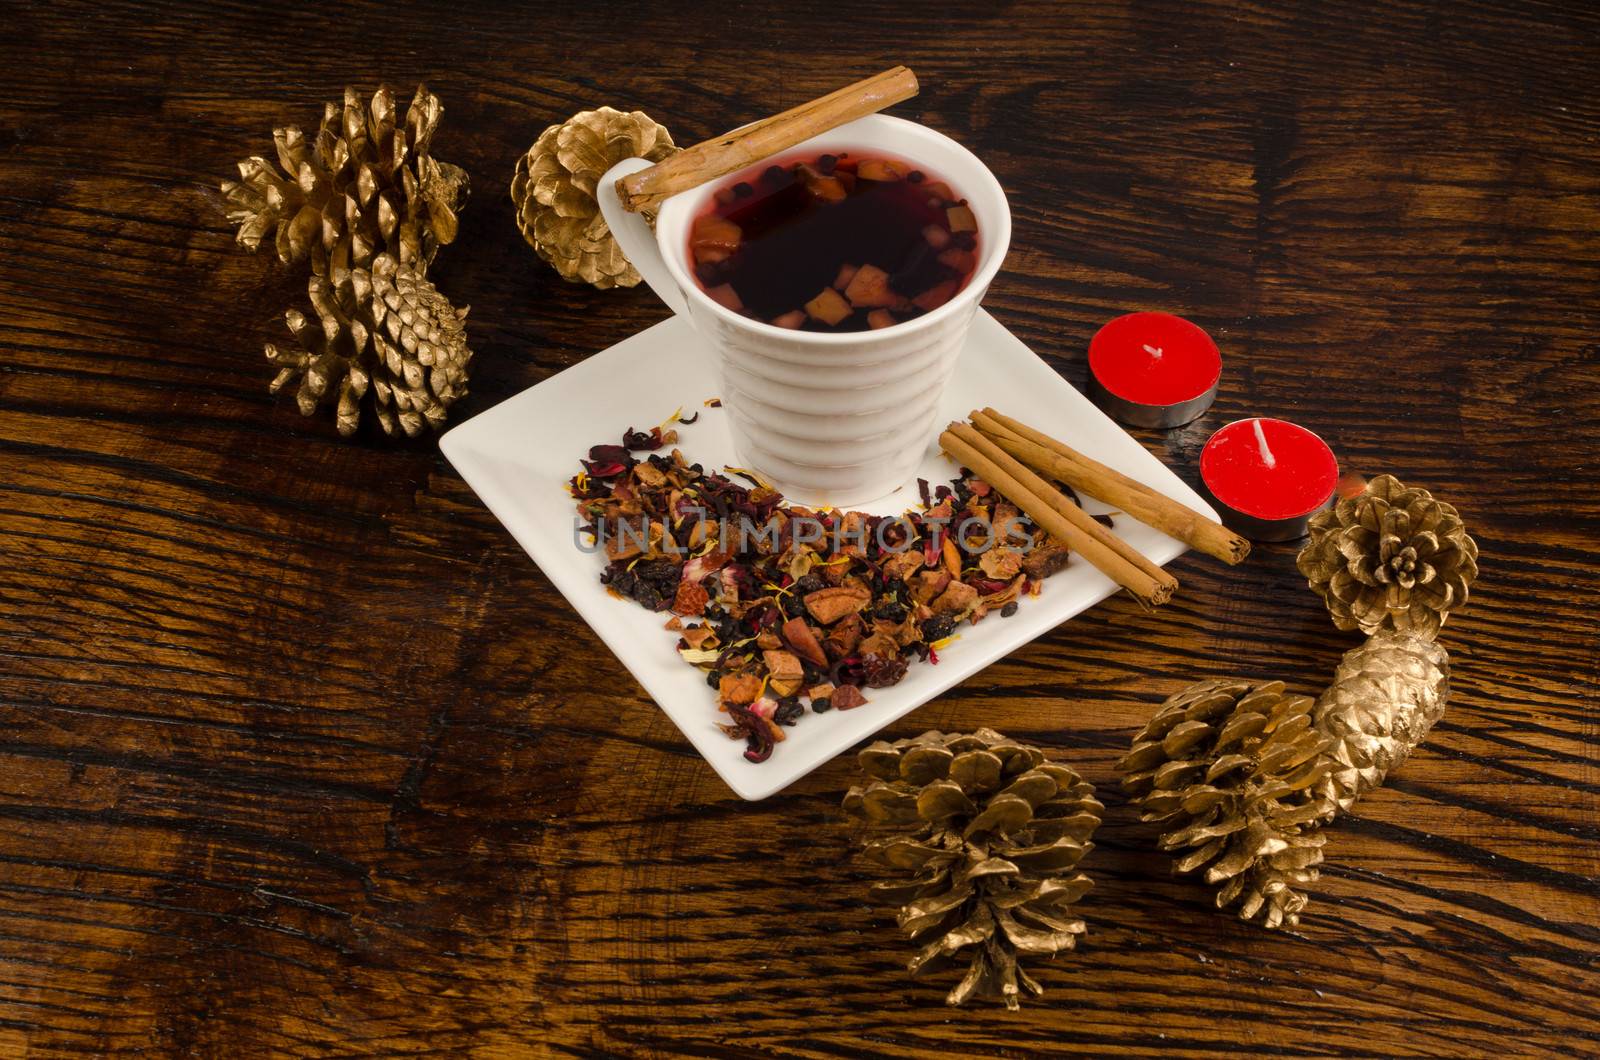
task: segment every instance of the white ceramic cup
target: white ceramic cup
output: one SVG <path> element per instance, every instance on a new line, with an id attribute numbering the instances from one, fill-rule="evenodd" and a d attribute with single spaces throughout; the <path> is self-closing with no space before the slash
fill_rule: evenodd
<path id="1" fill-rule="evenodd" d="M 624 211 L 614 188 L 616 179 L 651 165 L 637 157 L 618 163 L 602 177 L 597 193 L 603 215 L 625 254 L 658 296 L 696 329 L 712 348 L 740 465 L 760 473 L 790 498 L 806 504 L 844 506 L 880 498 L 906 483 L 919 465 L 935 432 L 941 399 L 979 303 L 1000 266 L 1009 245 L 1011 225 L 1008 202 L 996 178 L 969 150 L 938 132 L 898 118 L 873 114 L 806 141 L 784 155 L 880 151 L 920 164 L 966 198 L 977 219 L 979 261 L 967 285 L 946 304 L 922 316 L 884 329 L 845 333 L 806 332 L 780 328 L 735 313 L 708 297 L 691 275 L 687 239 L 693 221 L 722 180 L 673 196 L 658 211 L 654 233 L 640 215 Z"/>

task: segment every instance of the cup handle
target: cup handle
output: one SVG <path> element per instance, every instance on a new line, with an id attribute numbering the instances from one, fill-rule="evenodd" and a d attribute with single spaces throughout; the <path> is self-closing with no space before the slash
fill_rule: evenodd
<path id="1" fill-rule="evenodd" d="M 685 300 L 662 255 L 654 231 L 640 214 L 627 211 L 623 206 L 614 186 L 617 179 L 653 165 L 645 159 L 631 158 L 617 163 L 604 174 L 596 189 L 597 200 L 608 227 L 627 258 L 658 297 L 677 315 L 689 319 Z"/>

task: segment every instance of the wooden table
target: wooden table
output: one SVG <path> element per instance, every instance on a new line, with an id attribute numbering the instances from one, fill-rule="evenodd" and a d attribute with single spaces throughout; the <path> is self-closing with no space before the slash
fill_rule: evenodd
<path id="1" fill-rule="evenodd" d="M 0 95 L 0 1054 L 138 1053 L 155 1056 L 648 1054 L 834 1056 L 1255 1049 L 1282 1054 L 1572 1053 L 1600 1050 L 1596 579 L 1600 457 L 1600 16 L 1585 3 L 1304 5 L 1023 3 L 956 8 L 857 1 L 848 5 L 492 7 L 488 5 L 7 5 Z M 907 946 L 872 908 L 837 807 L 855 767 L 844 757 L 763 804 L 734 799 L 445 463 L 432 440 L 347 439 L 268 394 L 263 348 L 304 286 L 287 267 L 235 247 L 216 186 L 281 123 L 311 124 L 345 85 L 429 83 L 448 110 L 435 150 L 470 171 L 475 194 L 431 276 L 470 316 L 476 364 L 460 422 L 664 316 L 647 290 L 598 291 L 561 282 L 520 240 L 505 192 L 517 157 L 547 124 L 599 103 L 646 108 L 686 144 L 899 61 L 921 74 L 923 95 L 896 110 L 972 145 L 1009 189 L 1017 233 L 987 306 L 1076 384 L 1092 330 L 1130 308 L 1177 310 L 1212 330 L 1229 366 L 1214 410 L 1189 428 L 1139 437 L 1190 480 L 1209 431 L 1243 414 L 1283 414 L 1322 433 L 1349 468 L 1396 473 L 1457 503 L 1483 547 L 1481 587 L 1444 635 L 1456 665 L 1453 705 L 1422 751 L 1330 834 L 1327 868 L 1299 930 L 1272 934 L 1215 912 L 1202 885 L 1174 877 L 1116 787 L 1114 762 L 1163 697 L 1202 675 L 1276 676 L 1314 693 L 1347 647 L 1293 568 L 1294 546 L 1265 546 L 1238 570 L 1192 555 L 1176 563 L 1180 596 L 1150 617 L 1124 597 L 1102 605 L 892 726 L 891 736 L 986 725 L 1048 746 L 1097 784 L 1109 810 L 1092 857 L 1086 946 L 1039 971 L 1049 995 L 1019 1012 L 941 1004 L 952 977 L 907 981 Z"/>

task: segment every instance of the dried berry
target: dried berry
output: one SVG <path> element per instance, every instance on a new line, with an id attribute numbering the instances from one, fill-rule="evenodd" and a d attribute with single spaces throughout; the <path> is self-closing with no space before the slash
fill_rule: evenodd
<path id="1" fill-rule="evenodd" d="M 955 620 L 949 614 L 936 614 L 922 623 L 921 627 L 924 639 L 929 643 L 933 643 L 945 639 L 953 634 L 956 626 Z"/>
<path id="2" fill-rule="evenodd" d="M 826 587 L 824 580 L 818 575 L 814 573 L 808 573 L 797 580 L 792 587 L 794 594 L 803 597 Z"/>
<path id="3" fill-rule="evenodd" d="M 862 657 L 863 683 L 870 687 L 887 687 L 897 683 L 903 678 L 908 668 L 906 660 L 898 656 L 885 657 L 875 653 L 868 653 Z"/>
<path id="4" fill-rule="evenodd" d="M 892 623 L 899 623 L 904 621 L 908 615 L 905 605 L 896 599 L 888 598 L 876 606 L 871 613 L 873 617 Z"/>

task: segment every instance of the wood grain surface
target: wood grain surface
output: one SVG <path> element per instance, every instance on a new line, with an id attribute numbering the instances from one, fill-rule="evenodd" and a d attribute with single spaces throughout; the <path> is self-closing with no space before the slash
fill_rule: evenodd
<path id="1" fill-rule="evenodd" d="M 1600 518 L 1600 10 L 1581 2 L 1379 3 L 651 4 L 107 3 L 1 4 L 0 69 L 0 1055 L 311 1056 L 487 1055 L 901 1056 L 1252 1050 L 1283 1055 L 1593 1054 L 1600 1050 L 1600 767 L 1597 763 Z M 475 375 L 458 423 L 665 315 L 645 289 L 597 291 L 560 281 L 518 237 L 506 192 L 516 159 L 546 125 L 598 103 L 645 108 L 686 144 L 898 62 L 918 72 L 923 94 L 895 111 L 958 137 L 985 158 L 1012 196 L 1015 244 L 986 305 L 1075 384 L 1094 328 L 1126 309 L 1176 310 L 1211 329 L 1228 364 L 1216 408 L 1189 428 L 1139 438 L 1191 481 L 1204 438 L 1242 414 L 1281 414 L 1321 432 L 1350 469 L 1390 471 L 1456 502 L 1483 547 L 1480 587 L 1443 637 L 1455 660 L 1454 702 L 1423 750 L 1331 833 L 1326 870 L 1299 929 L 1274 935 L 1215 912 L 1201 884 L 1175 878 L 1115 786 L 1114 761 L 1163 697 L 1202 675 L 1276 676 L 1314 693 L 1347 647 L 1293 569 L 1293 546 L 1264 546 L 1237 570 L 1193 554 L 1176 563 L 1180 595 L 1152 616 L 1124 597 L 1096 608 L 892 726 L 891 735 L 987 725 L 1046 745 L 1097 784 L 1109 811 L 1092 856 L 1086 945 L 1039 969 L 1048 996 L 1018 1012 L 941 1004 L 952 977 L 908 981 L 906 944 L 872 907 L 836 806 L 855 769 L 846 757 L 759 805 L 733 798 L 451 470 L 432 441 L 348 440 L 269 395 L 262 347 L 304 285 L 272 258 L 235 247 L 216 185 L 280 123 L 310 124 L 345 85 L 429 83 L 447 108 L 435 153 L 469 170 L 474 195 L 431 276 L 470 316 Z"/>

